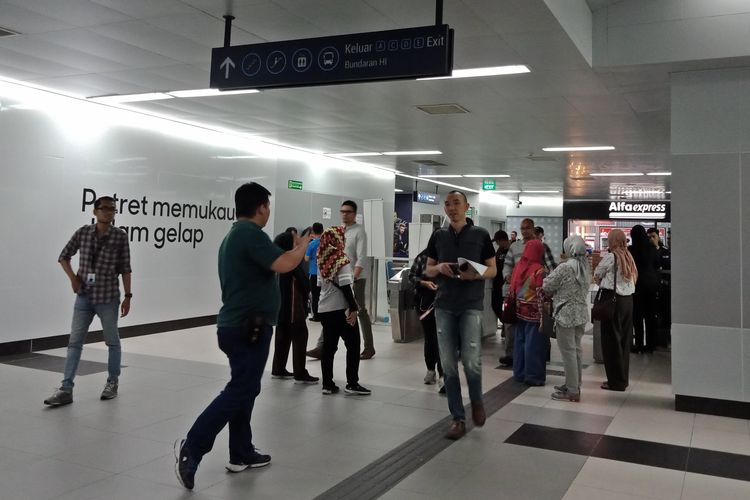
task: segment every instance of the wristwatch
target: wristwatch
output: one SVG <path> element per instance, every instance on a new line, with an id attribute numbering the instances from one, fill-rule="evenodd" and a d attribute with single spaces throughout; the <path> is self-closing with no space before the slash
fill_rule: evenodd
<path id="1" fill-rule="evenodd" d="M 132 298 L 133 294 L 131 293 L 127 293 L 123 295 L 125 296 L 123 297 L 128 298 Z"/>

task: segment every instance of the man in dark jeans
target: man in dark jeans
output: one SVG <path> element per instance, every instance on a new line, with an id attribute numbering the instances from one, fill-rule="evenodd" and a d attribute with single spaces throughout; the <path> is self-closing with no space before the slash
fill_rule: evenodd
<path id="1" fill-rule="evenodd" d="M 258 453 L 253 444 L 250 422 L 255 399 L 259 393 L 262 374 L 268 357 L 273 325 L 276 323 L 280 305 L 280 294 L 277 274 L 291 271 L 301 263 L 310 239 L 309 235 L 301 238 L 297 246 L 286 252 L 277 247 L 262 230 L 270 218 L 270 191 L 255 182 L 241 185 L 235 194 L 237 220 L 224 239 L 219 250 L 219 276 L 222 293 L 222 304 L 217 321 L 218 346 L 228 357 L 232 377 L 224 389 L 210 404 L 196 420 L 185 438 L 175 442 L 176 472 L 179 482 L 187 489 L 194 488 L 194 476 L 202 457 L 212 449 L 217 434 L 229 424 L 229 463 L 225 466 L 229 472 L 240 472 L 249 468 L 261 467 L 270 464 L 271 456 Z"/>

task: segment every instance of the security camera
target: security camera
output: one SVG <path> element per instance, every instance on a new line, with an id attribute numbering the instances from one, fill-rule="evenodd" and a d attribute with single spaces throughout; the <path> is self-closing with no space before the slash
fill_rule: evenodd
<path id="1" fill-rule="evenodd" d="M 516 202 L 515 200 L 515 205 L 516 209 L 520 208 L 522 204 L 522 201 L 518 200 Z"/>

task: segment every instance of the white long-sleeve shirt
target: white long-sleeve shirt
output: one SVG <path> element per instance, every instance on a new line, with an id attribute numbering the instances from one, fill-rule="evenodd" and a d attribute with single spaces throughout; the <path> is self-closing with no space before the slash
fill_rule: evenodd
<path id="1" fill-rule="evenodd" d="M 602 256 L 602 258 L 593 275 L 601 280 L 599 286 L 610 290 L 614 289 L 614 265 L 615 261 L 614 254 L 608 252 Z M 617 275 L 617 288 L 616 293 L 623 296 L 632 295 L 635 291 L 635 285 L 634 281 L 626 281 L 623 276 L 620 266 L 618 262 Z"/>
<path id="2" fill-rule="evenodd" d="M 345 253 L 351 262 L 352 271 L 356 267 L 361 267 L 363 270 L 358 279 L 366 279 L 367 263 L 367 236 L 363 225 L 356 223 L 346 227 L 345 234 Z"/>

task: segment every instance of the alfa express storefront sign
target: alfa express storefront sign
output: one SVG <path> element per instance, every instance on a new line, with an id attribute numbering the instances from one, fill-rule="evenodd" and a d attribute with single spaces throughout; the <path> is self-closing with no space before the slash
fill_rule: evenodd
<path id="1" fill-rule="evenodd" d="M 668 204 L 665 202 L 636 202 L 614 201 L 609 203 L 609 208 L 608 219 L 626 219 L 665 220 L 667 217 Z"/>

